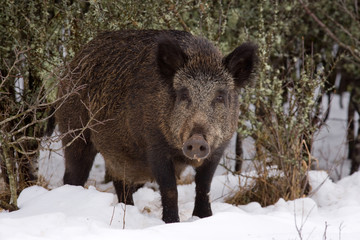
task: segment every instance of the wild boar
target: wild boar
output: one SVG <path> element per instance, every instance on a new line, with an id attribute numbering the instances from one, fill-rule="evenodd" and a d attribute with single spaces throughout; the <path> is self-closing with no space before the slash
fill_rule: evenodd
<path id="1" fill-rule="evenodd" d="M 212 215 L 209 194 L 211 182 L 216 168 L 224 151 L 237 127 L 239 111 L 239 90 L 248 83 L 256 61 L 256 46 L 250 43 L 244 43 L 224 58 L 220 52 L 212 43 L 204 38 L 194 36 L 187 32 L 171 30 L 126 30 L 102 33 L 83 47 L 70 64 L 67 75 L 60 84 L 58 96 L 66 99 L 55 114 L 60 132 L 64 134 L 64 139 L 66 167 L 63 184 L 84 185 L 87 179 L 96 154 L 100 152 L 104 158 L 107 170 L 112 179 L 120 202 L 133 204 L 132 193 L 147 181 L 155 180 L 159 185 L 163 210 L 163 221 L 167 223 L 179 222 L 177 185 L 176 179 L 188 164 L 195 168 L 196 197 L 193 215 L 202 218 Z M 73 93 L 74 88 L 80 89 Z"/>

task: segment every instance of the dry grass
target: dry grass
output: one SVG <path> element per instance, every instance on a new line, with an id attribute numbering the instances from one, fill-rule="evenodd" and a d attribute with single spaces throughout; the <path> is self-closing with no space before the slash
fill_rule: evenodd
<path id="1" fill-rule="evenodd" d="M 177 179 L 177 184 L 180 185 L 186 185 L 190 184 L 194 182 L 194 175 L 189 173 L 189 174 L 186 175 L 181 177 L 180 179 Z"/>
<path id="2" fill-rule="evenodd" d="M 293 179 L 293 183 L 289 182 L 289 176 L 281 175 L 277 176 L 261 175 L 262 176 L 252 177 L 250 180 L 253 182 L 249 186 L 247 185 L 243 187 L 232 196 L 225 200 L 227 203 L 235 205 L 245 205 L 251 202 L 257 202 L 263 207 L 275 204 L 280 198 L 282 198 L 287 201 L 288 200 L 293 200 L 297 198 L 306 196 L 310 192 L 310 188 L 307 182 L 307 179 Z"/>
<path id="3" fill-rule="evenodd" d="M 313 162 L 317 161 L 311 154 L 304 141 L 289 141 L 287 145 L 281 145 L 278 139 L 269 137 L 266 142 L 258 141 L 262 144 L 258 147 L 254 158 L 257 160 L 253 162 L 255 174 L 252 176 L 243 176 L 248 184 L 243 185 L 239 184 L 241 186 L 238 192 L 226 200 L 227 203 L 238 205 L 244 205 L 254 201 L 259 203 L 263 207 L 275 204 L 281 197 L 285 200 L 292 200 L 306 196 L 310 191 L 307 174 L 310 169 Z M 276 150 L 267 144 L 277 145 L 282 146 L 283 150 Z M 262 140 L 265 136 L 258 135 Z"/>

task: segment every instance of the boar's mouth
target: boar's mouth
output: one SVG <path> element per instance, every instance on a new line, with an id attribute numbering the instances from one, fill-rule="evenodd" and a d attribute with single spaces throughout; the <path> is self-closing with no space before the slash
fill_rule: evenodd
<path id="1" fill-rule="evenodd" d="M 210 153 L 210 147 L 206 140 L 204 139 L 203 135 L 199 134 L 194 134 L 184 143 L 182 149 L 183 153 L 186 157 L 190 159 L 195 160 L 195 159 L 199 161 L 208 157 Z"/>

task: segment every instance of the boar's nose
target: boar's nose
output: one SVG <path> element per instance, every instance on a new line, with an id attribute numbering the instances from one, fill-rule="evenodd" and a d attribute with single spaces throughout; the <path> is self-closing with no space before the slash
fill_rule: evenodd
<path id="1" fill-rule="evenodd" d="M 204 159 L 209 156 L 210 151 L 210 147 L 208 143 L 207 143 L 202 135 L 198 134 L 194 134 L 183 144 L 183 148 L 182 149 L 185 156 L 191 159 Z"/>

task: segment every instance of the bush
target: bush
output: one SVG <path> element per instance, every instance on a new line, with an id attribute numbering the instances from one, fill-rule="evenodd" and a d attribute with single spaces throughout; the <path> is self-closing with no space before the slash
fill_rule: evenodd
<path id="1" fill-rule="evenodd" d="M 312 56 L 306 56 L 303 39 L 300 45 L 300 56 L 280 56 L 281 60 L 286 60 L 286 66 L 278 65 L 274 58 L 278 50 L 282 51 L 278 44 L 286 40 L 279 30 L 280 25 L 278 17 L 279 6 L 275 4 L 272 14 L 276 19 L 265 28 L 264 4 L 260 4 L 258 8 L 259 25 L 258 29 L 259 59 L 257 77 L 254 87 L 247 88 L 241 98 L 241 112 L 239 122 L 239 136 L 253 138 L 255 147 L 255 154 L 252 160 L 257 175 L 250 177 L 250 183 L 227 201 L 233 204 L 246 204 L 252 201 L 257 201 L 263 206 L 274 204 L 280 198 L 291 200 L 304 196 L 309 190 L 307 173 L 315 159 L 311 156 L 311 146 L 314 133 L 318 130 L 322 123 L 319 106 L 319 101 L 323 93 L 326 79 L 322 68 L 317 68 Z"/>

